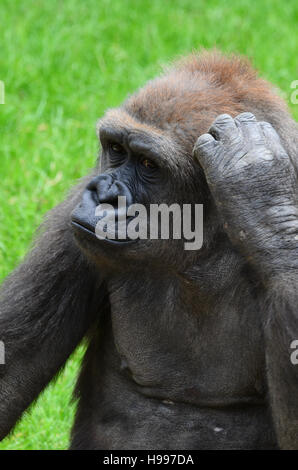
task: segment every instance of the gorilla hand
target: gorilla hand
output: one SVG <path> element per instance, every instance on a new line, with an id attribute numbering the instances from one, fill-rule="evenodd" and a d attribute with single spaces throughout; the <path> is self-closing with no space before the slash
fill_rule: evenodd
<path id="1" fill-rule="evenodd" d="M 289 157 L 284 149 L 276 132 L 270 124 L 257 121 L 252 113 L 242 113 L 234 119 L 227 114 L 219 115 L 207 133 L 198 138 L 193 153 L 204 170 L 208 185 L 216 204 L 225 229 L 234 245 L 257 266 L 266 274 L 298 268 L 298 223 L 297 184 L 295 171 Z"/>

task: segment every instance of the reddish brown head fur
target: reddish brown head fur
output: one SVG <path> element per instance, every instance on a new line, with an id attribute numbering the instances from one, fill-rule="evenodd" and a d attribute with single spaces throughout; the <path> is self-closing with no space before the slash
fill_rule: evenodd
<path id="1" fill-rule="evenodd" d="M 156 127 L 173 136 L 190 152 L 198 136 L 207 131 L 213 121 L 219 114 L 227 113 L 233 116 L 245 111 L 251 111 L 260 119 L 273 115 L 276 109 L 286 111 L 286 107 L 282 99 L 278 96 L 269 83 L 258 77 L 257 73 L 251 66 L 248 60 L 234 55 L 227 57 L 216 51 L 193 54 L 179 61 L 165 71 L 163 75 L 151 81 L 143 88 L 125 102 L 123 109 L 139 122 Z"/>

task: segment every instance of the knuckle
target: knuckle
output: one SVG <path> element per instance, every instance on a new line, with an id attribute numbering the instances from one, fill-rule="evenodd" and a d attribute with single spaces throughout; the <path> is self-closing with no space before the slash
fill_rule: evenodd
<path id="1" fill-rule="evenodd" d="M 272 126 L 269 122 L 265 121 L 260 121 L 260 125 L 264 127 L 270 128 L 274 128 Z"/>
<path id="2" fill-rule="evenodd" d="M 254 114 L 250 112 L 245 112 L 240 114 L 236 117 L 237 121 L 244 122 L 249 121 L 256 122 L 256 118 Z"/>
<path id="3" fill-rule="evenodd" d="M 214 142 L 214 138 L 209 134 L 208 133 L 201 135 L 197 140 L 194 149 L 195 150 L 200 147 L 210 143 Z"/>
<path id="4" fill-rule="evenodd" d="M 263 121 L 259 123 L 261 124 L 260 125 L 264 131 L 271 132 L 275 134 L 277 134 L 275 130 L 272 125 L 269 122 Z"/>
<path id="5" fill-rule="evenodd" d="M 218 126 L 234 123 L 234 121 L 232 117 L 228 114 L 225 113 L 218 116 L 214 122 L 215 127 L 216 125 L 220 125 Z"/>

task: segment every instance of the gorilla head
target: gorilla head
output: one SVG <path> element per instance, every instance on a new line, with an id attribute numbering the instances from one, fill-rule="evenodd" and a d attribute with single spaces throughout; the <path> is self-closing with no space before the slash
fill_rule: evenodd
<path id="1" fill-rule="evenodd" d="M 274 117 L 268 108 L 280 104 L 277 98 L 271 94 L 267 84 L 258 79 L 247 63 L 236 58 L 231 61 L 217 54 L 207 54 L 200 57 L 194 56 L 178 64 L 163 76 L 149 83 L 136 94 L 128 99 L 121 108 L 108 111 L 98 124 L 97 128 L 102 150 L 99 160 L 99 167 L 96 174 L 88 185 L 81 202 L 73 212 L 72 223 L 75 233 L 80 245 L 89 256 L 99 264 L 114 266 L 117 270 L 121 262 L 131 270 L 131 263 L 152 262 L 158 264 L 171 266 L 182 271 L 196 263 L 220 228 L 217 210 L 214 205 L 201 167 L 193 157 L 193 147 L 197 138 L 209 129 L 212 122 L 219 114 L 228 113 L 232 116 L 248 110 L 253 110 L 257 117 L 264 118 L 265 112 L 267 119 Z M 132 241 L 127 238 L 120 240 L 106 238 L 99 242 L 95 235 L 95 229 L 98 219 L 95 215 L 95 210 L 98 205 L 104 203 L 118 208 L 118 196 L 126 196 L 127 206 L 137 203 L 148 207 L 153 204 L 177 204 L 182 208 L 184 204 L 204 204 L 204 250 L 186 251 L 181 240 L 157 240 L 147 236 L 145 240 Z"/>

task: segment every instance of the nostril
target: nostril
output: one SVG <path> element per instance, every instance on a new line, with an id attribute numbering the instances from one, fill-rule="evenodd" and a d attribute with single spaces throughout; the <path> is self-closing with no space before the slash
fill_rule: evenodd
<path id="1" fill-rule="evenodd" d="M 133 204 L 132 194 L 131 194 L 130 190 L 127 185 L 122 182 L 118 180 L 116 182 L 115 180 L 113 187 L 116 189 L 114 189 L 117 194 L 117 196 L 124 196 L 126 199 L 126 206 L 128 207 Z"/>
<path id="2" fill-rule="evenodd" d="M 89 189 L 91 197 L 94 202 L 96 206 L 100 204 L 100 202 L 97 191 L 94 189 Z"/>
<path id="3" fill-rule="evenodd" d="M 98 198 L 99 198 L 99 203 L 108 203 L 116 206 L 117 204 L 118 199 L 118 195 L 113 193 L 114 192 L 107 192 L 109 193 L 101 194 L 100 194 Z"/>
<path id="4" fill-rule="evenodd" d="M 118 205 L 118 196 L 126 196 L 126 205 L 128 206 L 132 204 L 132 197 L 130 191 L 126 185 L 126 184 L 116 179 L 114 175 L 108 174 L 104 175 L 100 175 L 92 179 L 87 186 L 87 190 L 89 191 L 92 198 L 95 204 L 98 205 L 102 203 L 107 203 L 112 205 L 116 208 Z"/>
<path id="5" fill-rule="evenodd" d="M 95 186 L 91 185 L 91 183 L 90 182 L 86 188 L 84 195 L 91 201 L 92 200 L 97 207 L 100 203 L 97 191 Z M 84 199 L 84 196 L 83 197 Z"/>
<path id="6" fill-rule="evenodd" d="M 110 188 L 113 184 L 113 178 L 109 175 L 101 175 L 92 179 L 87 186 L 87 190 L 89 190 L 91 194 L 91 196 L 93 200 L 96 204 L 97 205 L 108 200 L 107 197 Z"/>

